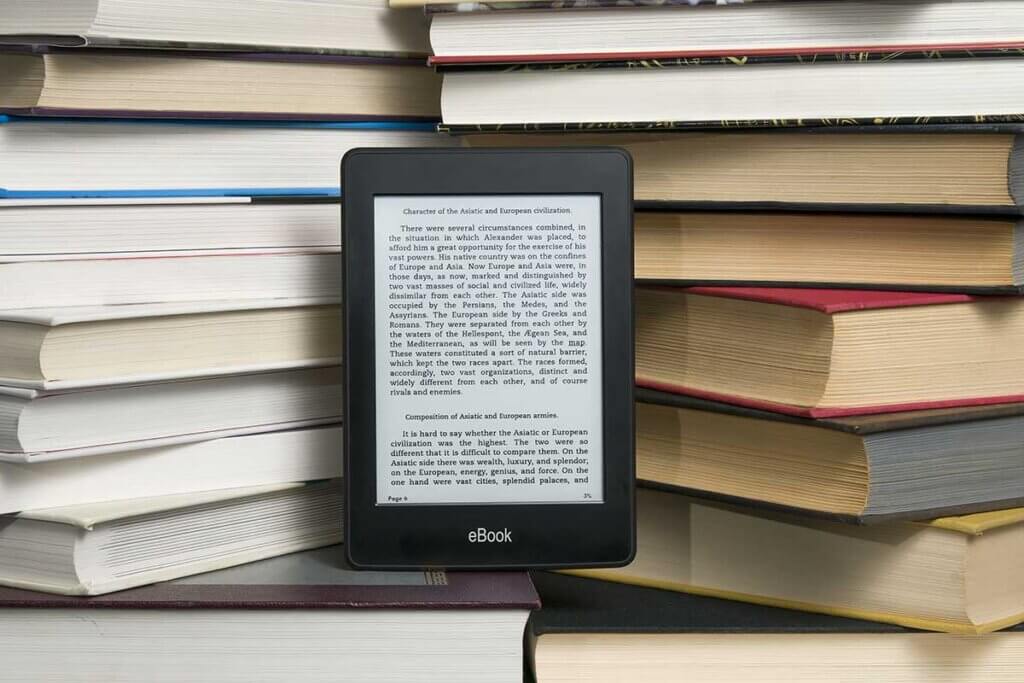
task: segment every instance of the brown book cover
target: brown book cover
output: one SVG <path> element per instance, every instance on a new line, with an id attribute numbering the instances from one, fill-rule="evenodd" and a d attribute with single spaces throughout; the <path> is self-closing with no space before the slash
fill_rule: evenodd
<path id="1" fill-rule="evenodd" d="M 63 596 L 0 587 L 0 608 L 67 609 L 288 609 L 538 609 L 539 600 L 528 575 L 523 572 L 376 572 L 356 571 L 346 566 L 342 546 L 331 546 L 144 587 L 96 597 Z"/>

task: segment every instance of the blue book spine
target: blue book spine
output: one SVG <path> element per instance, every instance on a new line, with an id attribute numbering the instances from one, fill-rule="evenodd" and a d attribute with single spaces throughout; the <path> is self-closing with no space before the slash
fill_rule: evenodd
<path id="1" fill-rule="evenodd" d="M 248 120 L 130 118 L 94 118 L 40 117 L 0 114 L 0 124 L 15 123 L 79 123 L 102 124 L 162 125 L 211 126 L 254 128 L 295 128 L 318 129 L 410 131 L 437 132 L 437 122 L 393 121 L 315 121 L 293 120 Z"/>

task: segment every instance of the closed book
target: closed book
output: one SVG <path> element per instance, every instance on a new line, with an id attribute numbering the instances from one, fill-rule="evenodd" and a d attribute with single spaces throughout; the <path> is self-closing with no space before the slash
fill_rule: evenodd
<path id="1" fill-rule="evenodd" d="M 807 212 L 673 211 L 665 212 L 638 212 L 635 217 L 635 276 L 650 283 L 825 287 L 940 290 L 983 293 L 1018 293 L 1024 283 L 1024 226 L 1019 219 L 977 216 Z"/>
<path id="2" fill-rule="evenodd" d="M 339 543 L 342 535 L 342 488 L 339 480 L 309 483 L 291 483 L 52 508 L 6 516 L 0 526 L 0 585 L 66 595 L 98 595 L 218 569 L 294 552 Z"/>
<path id="3" fill-rule="evenodd" d="M 1024 663 L 1024 631 L 1019 628 L 979 637 L 915 631 L 892 625 L 791 610 L 548 573 L 536 573 L 532 576 L 544 606 L 529 620 L 530 652 L 537 683 L 558 683 L 584 680 L 596 683 L 610 683 L 626 680 L 644 683 L 746 681 L 757 683 L 776 683 L 780 681 L 903 681 L 907 683 L 930 683 L 938 679 L 961 680 L 969 675 L 990 682 L 1011 683 Z"/>
<path id="4" fill-rule="evenodd" d="M 456 70 L 445 73 L 441 101 L 442 121 L 451 131 L 503 130 L 510 126 L 528 130 L 599 126 L 679 128 L 843 126 L 850 123 L 891 124 L 1006 122 L 1024 122 L 1024 96 L 1012 86 L 1024 77 L 1024 59 L 994 57 L 990 58 L 895 60 L 875 62 L 806 63 L 755 65 L 680 66 L 673 68 L 642 62 L 600 68 L 526 65 L 496 70 Z"/>
<path id="5" fill-rule="evenodd" d="M 0 116 L 0 153 L 6 162 L 0 168 L 0 198 L 100 197 L 104 196 L 287 195 L 339 195 L 339 161 L 348 149 L 359 147 L 421 147 L 454 145 L 457 141 L 437 136 L 433 123 L 407 122 L 218 121 L 133 119 L 73 119 Z M 68 163 L 69 150 L 74 152 L 74 164 Z"/>
<path id="6" fill-rule="evenodd" d="M 216 255 L 147 257 L 140 253 L 133 258 L 86 258 L 71 260 L 47 260 L 0 262 L 0 309 L 24 309 L 46 307 L 102 306 L 146 303 L 288 298 L 305 298 L 336 299 L 340 297 L 341 258 L 336 254 L 282 254 L 266 253 L 248 254 L 229 253 Z"/>
<path id="7" fill-rule="evenodd" d="M 339 364 L 340 360 L 340 311 L 329 299 L 264 299 L 15 309 L 0 311 L 0 337 L 4 351 L 0 358 L 0 385 L 47 390 L 257 372 Z"/>
<path id="8" fill-rule="evenodd" d="M 212 0 L 195 5 L 146 0 L 142 2 L 118 0 L 40 0 L 32 3 L 5 3 L 0 10 L 0 32 L 11 42 L 34 42 L 72 46 L 133 46 L 216 49 L 271 48 L 283 51 L 391 54 L 427 54 L 429 50 L 423 13 L 390 11 L 385 0 L 321 0 L 314 2 L 299 0 L 251 0 L 242 11 L 233 0 Z"/>
<path id="9" fill-rule="evenodd" d="M 297 55 L 281 53 L 211 53 L 207 52 L 63 49 L 37 49 L 33 51 L 0 52 L 0 109 L 9 113 L 54 116 L 116 116 L 191 117 L 229 119 L 262 118 L 348 120 L 437 120 L 439 116 L 440 78 L 420 60 L 391 60 L 323 55 Z M 258 81 L 260 88 L 244 87 Z"/>
<path id="10" fill-rule="evenodd" d="M 672 493 L 641 489 L 638 493 L 638 552 L 633 564 L 620 569 L 573 570 L 580 575 L 608 580 L 944 632 L 967 634 L 985 633 L 1012 626 L 1024 620 L 1024 580 L 1018 570 L 1024 548 L 1024 511 L 1020 508 L 965 516 L 940 518 L 927 523 L 909 522 L 862 526 L 699 500 Z"/>
<path id="11" fill-rule="evenodd" d="M 529 611 L 538 607 L 537 596 L 527 574 L 510 572 L 356 572 L 344 565 L 342 548 L 336 546 L 281 557 L 102 597 L 68 598 L 8 589 L 0 591 L 0 620 L 8 625 L 0 642 L 0 653 L 6 662 L 0 680 L 35 680 L 54 676 L 66 681 L 92 681 L 109 679 L 186 682 L 217 680 L 269 682 L 350 680 L 371 683 L 400 681 L 510 683 L 523 681 L 523 630 Z"/>
<path id="12" fill-rule="evenodd" d="M 649 287 L 637 289 L 637 382 L 645 387 L 780 412 L 815 417 L 879 413 L 958 406 L 1009 403 L 1024 399 L 1024 353 L 1017 342 L 1024 331 L 1024 299 L 1017 297 L 980 298 L 962 294 L 852 290 L 706 287 L 685 288 Z"/>
<path id="13" fill-rule="evenodd" d="M 143 448 L 95 457 L 62 459 L 25 464 L 0 461 L 0 514 L 113 501 L 335 478 L 342 477 L 342 432 L 338 425 L 246 435 L 151 448 Z"/>
<path id="14" fill-rule="evenodd" d="M 809 128 L 801 131 L 658 132 L 659 125 L 645 126 L 642 131 L 614 125 L 608 133 L 595 133 L 601 126 L 586 126 L 574 135 L 477 134 L 463 138 L 469 146 L 552 147 L 584 145 L 608 145 L 624 147 L 634 159 L 634 192 L 639 208 L 701 208 L 834 210 L 1019 214 L 1024 201 L 1024 144 L 1018 140 L 1020 125 L 978 125 L 970 126 L 854 126 L 842 129 Z M 572 126 L 562 129 L 577 132 Z"/>
<path id="15" fill-rule="evenodd" d="M 0 203 L 0 251 L 3 261 L 70 260 L 97 258 L 117 258 L 274 253 L 279 254 L 336 253 L 340 250 L 340 211 L 338 198 L 291 197 L 183 197 L 7 199 Z"/>
<path id="16" fill-rule="evenodd" d="M 601 0 L 574 2 L 569 6 L 550 0 L 522 2 L 488 2 L 427 4 L 431 17 L 430 37 L 434 64 L 494 64 L 531 62 L 641 60 L 661 65 L 677 59 L 692 62 L 724 54 L 743 64 L 781 56 L 808 61 L 863 59 L 870 54 L 889 54 L 891 59 L 928 52 L 946 55 L 1024 45 L 1024 8 L 1011 0 L 977 0 L 970 2 L 904 0 L 881 2 L 857 0 L 838 3 L 818 0 L 791 2 L 711 2 L 705 7 L 688 9 L 694 0 L 669 0 L 656 3 Z"/>
<path id="17" fill-rule="evenodd" d="M 31 462 L 109 453 L 246 434 L 340 422 L 342 401 L 340 368 L 329 367 L 102 386 L 81 386 L 73 389 L 39 390 L 0 385 L 0 461 Z"/>
<path id="18" fill-rule="evenodd" d="M 899 519 L 920 519 L 1024 505 L 1024 403 L 927 410 L 818 419 L 798 417 L 640 388 L 637 393 L 637 476 L 645 485 L 684 490 L 692 495 L 735 500 L 763 506 L 784 508 L 860 523 L 873 523 Z"/>

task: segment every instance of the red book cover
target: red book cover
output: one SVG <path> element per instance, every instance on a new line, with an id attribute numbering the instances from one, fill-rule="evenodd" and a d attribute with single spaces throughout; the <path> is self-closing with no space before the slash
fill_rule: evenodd
<path id="1" fill-rule="evenodd" d="M 998 297 L 980 297 L 966 294 L 917 292 L 823 289 L 700 286 L 673 290 L 704 296 L 737 299 L 769 304 L 812 309 L 828 315 L 838 315 L 855 311 L 935 305 L 967 304 L 979 301 L 992 301 Z M 919 410 L 1015 403 L 1024 401 L 1024 394 L 1016 394 L 852 407 L 806 407 L 719 393 L 660 381 L 646 377 L 637 377 L 637 385 L 645 388 L 795 416 L 822 418 L 889 413 Z"/>
<path id="2" fill-rule="evenodd" d="M 838 289 L 780 288 L 708 286 L 688 287 L 685 292 L 699 295 L 738 299 L 817 310 L 828 315 L 850 311 L 975 302 L 979 298 L 967 294 Z"/>

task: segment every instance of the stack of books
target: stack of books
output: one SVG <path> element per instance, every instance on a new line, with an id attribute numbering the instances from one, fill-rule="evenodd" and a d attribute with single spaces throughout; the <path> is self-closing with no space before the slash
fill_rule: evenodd
<path id="1" fill-rule="evenodd" d="M 340 364 L 340 158 L 353 145 L 435 145 L 440 82 L 426 64 L 424 18 L 374 2 L 257 2 L 244 13 L 231 11 L 231 3 L 114 3 L 6 3 L 0 10 L 0 241 L 0 492 L 0 585 L 71 595 L 96 595 L 336 543 L 341 540 L 342 404 Z"/>
<path id="2" fill-rule="evenodd" d="M 1024 550 L 1024 298 L 1020 250 L 1024 98 L 1014 84 L 1024 77 L 1024 3 L 1018 0 L 857 2 L 629 3 L 595 0 L 570 6 L 544 2 L 428 4 L 434 64 L 443 72 L 442 126 L 471 146 L 619 145 L 631 151 L 635 161 L 636 221 L 639 544 L 636 561 L 622 569 L 574 572 L 588 578 L 538 576 L 537 583 L 546 606 L 533 625 L 537 680 L 686 680 L 871 679 L 931 680 L 930 674 L 995 679 L 1022 664 L 1021 631 L 980 636 L 1024 621 L 1024 583 L 1016 569 Z M 828 615 L 729 604 L 694 594 Z M 663 590 L 622 589 L 593 579 Z M 831 632 L 832 639 L 797 634 Z M 945 632 L 930 637 L 907 629 Z"/>
<path id="3" fill-rule="evenodd" d="M 520 676 L 523 625 L 537 598 L 525 574 L 450 577 L 443 572 L 377 575 L 346 572 L 339 548 L 343 519 L 339 167 L 344 152 L 353 147 L 451 145 L 436 133 L 440 80 L 426 64 L 426 24 L 420 11 L 390 12 L 383 1 L 352 0 L 221 2 L 62 2 L 0 5 L 0 393 L 0 586 L 0 620 L 9 625 L 0 646 L 10 680 L 200 680 L 216 674 L 243 680 L 327 679 L 342 669 L 364 680 L 398 680 L 421 668 L 424 680 L 513 680 Z M 189 636 L 197 655 L 183 658 L 181 648 L 137 646 Z M 300 628 L 303 637 L 280 639 L 280 632 Z M 377 656 L 398 648 L 406 657 Z M 401 607 L 401 612 L 353 609 Z"/>

